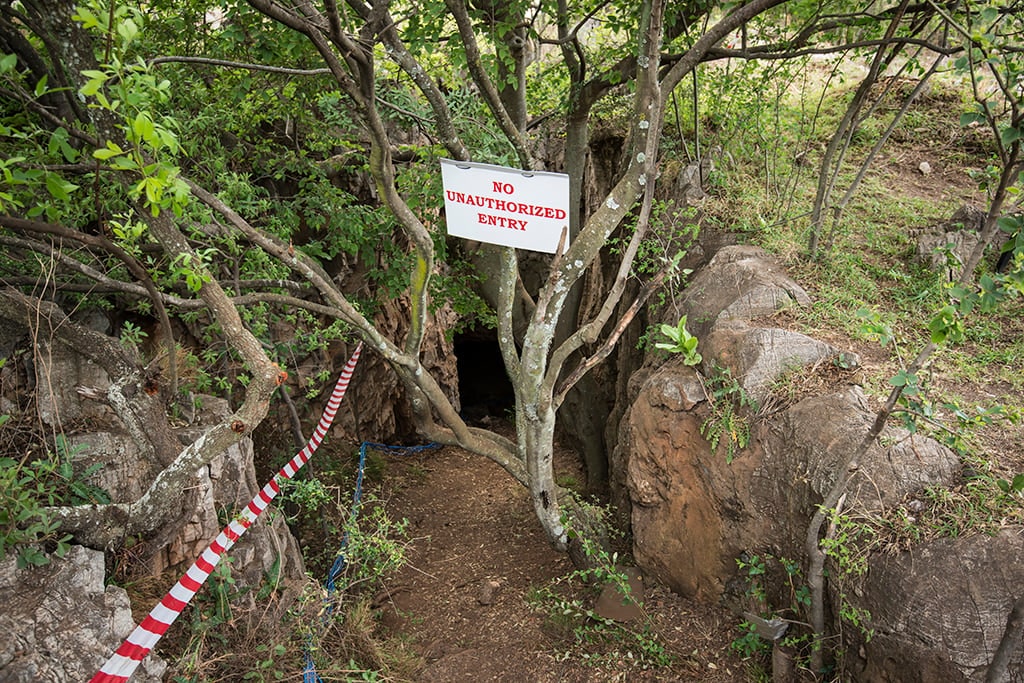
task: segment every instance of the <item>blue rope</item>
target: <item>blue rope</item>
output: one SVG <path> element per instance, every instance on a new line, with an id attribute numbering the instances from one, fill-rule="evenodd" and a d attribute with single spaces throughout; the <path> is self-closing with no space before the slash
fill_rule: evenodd
<path id="1" fill-rule="evenodd" d="M 361 442 L 357 475 L 350 515 L 349 529 L 354 528 L 361 503 L 363 478 L 365 470 L 366 454 L 369 449 L 389 452 L 400 455 L 408 455 L 439 448 L 442 444 L 433 443 L 416 446 L 392 446 L 371 442 Z M 340 547 L 335 560 L 330 568 L 325 584 L 327 591 L 325 617 L 333 612 L 334 602 L 332 598 L 336 590 L 336 580 L 342 573 L 346 566 L 345 552 L 348 544 L 348 528 L 342 537 Z M 324 683 L 316 670 L 312 655 L 312 633 L 307 639 L 304 655 L 303 683 Z"/>

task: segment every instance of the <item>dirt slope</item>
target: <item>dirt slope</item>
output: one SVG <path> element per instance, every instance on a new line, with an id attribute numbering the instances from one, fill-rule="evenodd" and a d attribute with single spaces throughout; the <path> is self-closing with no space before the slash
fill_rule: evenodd
<path id="1" fill-rule="evenodd" d="M 382 623 L 394 633 L 404 634 L 423 658 L 423 668 L 415 680 L 427 682 L 468 681 L 734 681 L 746 679 L 745 665 L 728 650 L 737 620 L 720 608 L 690 604 L 658 586 L 646 586 L 646 606 L 653 629 L 674 659 L 672 665 L 644 670 L 629 663 L 617 646 L 594 647 L 586 651 L 605 656 L 599 665 L 583 663 L 579 649 L 565 657 L 573 638 L 547 610 L 531 606 L 529 596 L 573 569 L 567 557 L 551 550 L 536 522 L 526 492 L 495 464 L 452 447 L 408 457 L 390 459 L 381 492 L 391 516 L 408 518 L 414 542 L 410 550 L 410 563 L 391 582 L 381 599 Z"/>

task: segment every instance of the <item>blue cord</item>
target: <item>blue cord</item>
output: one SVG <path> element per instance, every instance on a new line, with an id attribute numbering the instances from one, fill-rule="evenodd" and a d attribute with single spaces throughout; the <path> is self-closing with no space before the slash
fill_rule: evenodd
<path id="1" fill-rule="evenodd" d="M 363 442 L 360 446 L 358 469 L 350 516 L 351 520 L 349 528 L 353 528 L 358 515 L 362 494 L 362 488 L 367 450 L 371 448 L 375 450 L 384 451 L 402 455 L 408 455 L 441 447 L 437 443 L 415 446 L 391 446 L 370 442 Z M 338 553 L 329 571 L 325 584 L 327 591 L 325 615 L 329 615 L 334 611 L 332 597 L 336 590 L 335 580 L 342 574 L 346 566 L 345 552 L 348 544 L 348 530 L 343 535 Z M 303 683 L 324 683 L 316 670 L 312 655 L 312 634 L 307 639 L 304 656 Z"/>

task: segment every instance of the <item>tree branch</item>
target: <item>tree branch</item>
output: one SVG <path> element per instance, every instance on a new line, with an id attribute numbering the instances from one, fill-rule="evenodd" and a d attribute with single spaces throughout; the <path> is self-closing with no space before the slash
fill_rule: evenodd
<path id="1" fill-rule="evenodd" d="M 986 673 L 985 683 L 997 683 L 1004 680 L 1010 663 L 1020 646 L 1024 629 L 1024 593 L 1013 604 L 1008 616 L 1003 635 Z"/>
<path id="2" fill-rule="evenodd" d="M 153 66 L 170 63 L 180 63 L 206 65 L 271 73 L 286 75 L 303 76 L 330 75 L 332 72 L 329 68 L 303 69 L 266 65 L 203 57 L 187 56 L 177 56 L 170 55 L 152 58 L 147 61 L 148 65 Z"/>
<path id="3" fill-rule="evenodd" d="M 529 151 L 521 133 L 516 127 L 511 117 L 502 102 L 498 92 L 483 66 L 480 50 L 470 16 L 464 0 L 444 0 L 456 22 L 466 55 L 467 65 L 474 82 L 480 90 L 483 98 L 502 131 L 515 149 L 523 170 L 536 170 L 536 163 Z"/>
<path id="4" fill-rule="evenodd" d="M 148 272 L 136 259 L 120 247 L 103 237 L 82 233 L 60 225 L 0 215 L 0 225 L 21 232 L 29 232 L 39 234 L 49 234 L 103 249 L 118 258 L 135 278 L 141 283 L 154 307 L 164 335 L 165 347 L 168 359 L 168 369 L 171 400 L 176 402 L 178 385 L 176 344 L 173 334 L 173 330 L 161 296 Z"/>

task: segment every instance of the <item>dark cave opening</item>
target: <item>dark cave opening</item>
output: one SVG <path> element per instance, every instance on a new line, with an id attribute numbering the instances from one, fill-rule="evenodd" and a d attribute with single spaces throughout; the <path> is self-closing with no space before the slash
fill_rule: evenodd
<path id="1" fill-rule="evenodd" d="M 506 372 L 495 329 L 475 328 L 455 335 L 453 342 L 456 355 L 462 418 L 468 422 L 475 422 L 491 418 L 507 419 L 515 405 L 514 390 Z"/>

